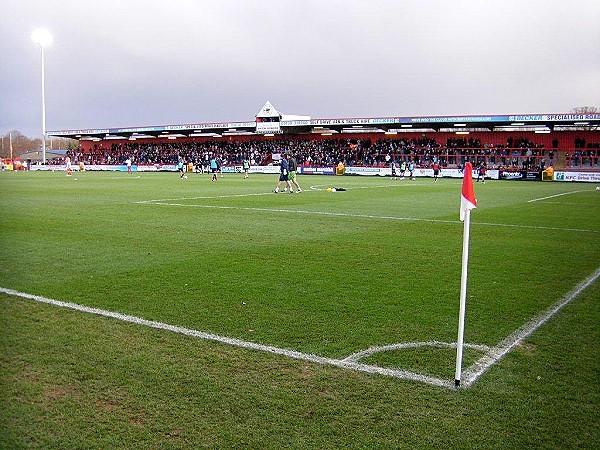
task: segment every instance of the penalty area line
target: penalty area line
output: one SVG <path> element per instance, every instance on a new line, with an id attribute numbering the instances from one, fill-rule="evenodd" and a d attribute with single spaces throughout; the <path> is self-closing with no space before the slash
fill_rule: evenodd
<path id="1" fill-rule="evenodd" d="M 582 192 L 587 192 L 587 190 L 575 190 L 577 191 L 572 191 L 553 195 L 545 197 L 537 198 L 528 201 L 528 203 L 531 203 L 545 200 L 562 196 L 574 194 Z"/>
<path id="2" fill-rule="evenodd" d="M 335 212 L 301 210 L 296 210 L 280 208 L 268 208 L 246 207 L 218 205 L 194 204 L 177 203 L 165 201 L 151 200 L 146 201 L 133 202 L 137 204 L 164 206 L 232 210 L 250 211 L 280 213 L 299 214 L 319 216 L 342 217 L 364 219 L 387 220 L 410 222 L 421 222 L 451 224 L 462 224 L 462 222 L 455 220 L 433 219 L 409 217 L 383 216 L 368 214 L 339 213 Z M 531 225 L 508 224 L 484 222 L 471 222 L 472 226 L 485 226 L 515 228 L 555 231 L 562 231 L 592 233 L 600 233 L 600 230 L 554 227 Z M 185 200 L 183 199 L 172 199 L 175 200 Z"/>
<path id="3" fill-rule="evenodd" d="M 202 200 L 215 199 L 230 198 L 247 197 L 268 195 L 272 195 L 273 192 L 263 192 L 259 193 L 233 194 L 227 195 L 207 196 L 185 197 L 167 199 L 149 200 L 135 201 L 134 204 L 162 204 L 184 206 L 186 206 L 182 204 L 178 204 L 164 203 L 162 202 L 167 202 L 187 200 Z M 196 206 L 194 205 L 187 205 L 190 206 Z"/>

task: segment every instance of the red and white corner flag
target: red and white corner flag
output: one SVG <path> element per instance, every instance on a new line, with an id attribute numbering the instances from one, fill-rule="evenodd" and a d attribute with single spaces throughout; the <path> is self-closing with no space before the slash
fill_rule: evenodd
<path id="1" fill-rule="evenodd" d="M 460 220 L 463 221 L 465 220 L 466 211 L 476 208 L 477 204 L 477 201 L 475 196 L 472 175 L 473 168 L 471 162 L 466 162 L 464 170 L 464 175 L 462 187 L 461 203 L 460 212 Z"/>
<path id="2" fill-rule="evenodd" d="M 475 196 L 472 177 L 473 168 L 471 163 L 467 162 L 464 169 L 464 175 L 462 187 L 460 214 L 460 220 L 464 222 L 463 245 L 461 283 L 460 298 L 459 321 L 458 327 L 457 350 L 455 377 L 455 387 L 460 385 L 462 370 L 462 359 L 464 339 L 464 329 L 466 309 L 467 280 L 469 252 L 470 218 L 470 210 L 476 208 L 477 202 Z"/>

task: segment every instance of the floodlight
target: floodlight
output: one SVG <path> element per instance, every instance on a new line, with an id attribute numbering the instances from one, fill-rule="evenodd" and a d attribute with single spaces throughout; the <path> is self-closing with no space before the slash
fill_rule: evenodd
<path id="1" fill-rule="evenodd" d="M 53 38 L 49 31 L 44 29 L 36 29 L 32 34 L 32 40 L 37 44 L 43 47 L 47 47 L 51 45 L 53 41 Z"/>

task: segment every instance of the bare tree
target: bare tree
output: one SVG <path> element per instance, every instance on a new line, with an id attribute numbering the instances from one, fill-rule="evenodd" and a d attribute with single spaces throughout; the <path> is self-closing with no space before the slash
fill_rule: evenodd
<path id="1" fill-rule="evenodd" d="M 42 143 L 41 138 L 29 138 L 17 130 L 13 130 L 0 136 L 1 141 L 0 150 L 0 157 L 5 158 L 10 157 L 11 153 L 10 148 L 12 144 L 12 154 L 14 158 L 25 152 L 37 151 L 37 150 L 41 149 Z M 76 140 L 64 138 L 53 138 L 46 141 L 47 146 L 53 145 L 54 148 L 59 149 L 76 150 L 78 147 L 78 141 Z"/>
<path id="2" fill-rule="evenodd" d="M 579 114 L 593 114 L 600 113 L 600 108 L 599 108 L 592 106 L 583 106 L 579 107 L 576 107 L 571 110 L 572 113 Z M 585 125 L 580 128 L 583 130 L 590 131 L 594 131 L 598 129 L 598 125 Z"/>
<path id="3" fill-rule="evenodd" d="M 31 139 L 25 136 L 17 130 L 13 130 L 3 135 L 1 139 L 2 141 L 0 153 L 1 157 L 11 157 L 11 146 L 12 148 L 12 153 L 13 157 L 16 156 L 26 150 L 29 150 L 31 146 Z"/>
<path id="4" fill-rule="evenodd" d="M 596 107 L 592 106 L 579 106 L 581 107 L 576 107 L 571 110 L 572 113 L 581 114 L 591 114 L 600 112 L 600 109 Z"/>

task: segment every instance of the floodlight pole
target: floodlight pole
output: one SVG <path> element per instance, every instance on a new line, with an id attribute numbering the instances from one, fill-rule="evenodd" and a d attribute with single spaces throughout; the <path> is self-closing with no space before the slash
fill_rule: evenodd
<path id="1" fill-rule="evenodd" d="M 42 140 L 42 162 L 45 166 L 46 162 L 46 145 L 45 141 L 46 135 L 46 125 L 45 102 L 45 78 L 44 55 L 44 45 L 40 44 L 41 52 L 41 76 L 42 98 L 42 129 L 43 133 Z"/>
<path id="2" fill-rule="evenodd" d="M 42 139 L 42 161 L 44 165 L 46 162 L 46 119 L 45 96 L 45 67 L 44 48 L 52 43 L 52 36 L 45 30 L 39 29 L 34 31 L 32 38 L 34 42 L 40 46 L 41 52 L 41 73 L 42 107 L 42 130 L 43 134 Z"/>

